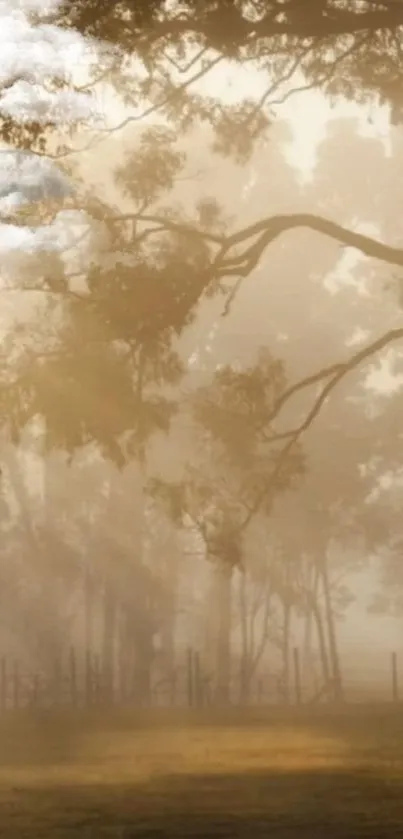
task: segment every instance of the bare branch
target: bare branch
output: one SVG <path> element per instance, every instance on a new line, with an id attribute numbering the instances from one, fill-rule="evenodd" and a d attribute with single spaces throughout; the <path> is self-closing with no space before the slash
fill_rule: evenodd
<path id="1" fill-rule="evenodd" d="M 289 438 L 281 452 L 272 473 L 262 489 L 258 494 L 253 505 L 249 508 L 246 516 L 238 531 L 244 531 L 260 508 L 269 493 L 275 488 L 277 480 L 286 461 L 293 447 L 299 440 L 303 433 L 309 429 L 316 418 L 319 414 L 322 407 L 331 392 L 345 376 L 375 354 L 393 342 L 403 338 L 403 326 L 389 331 L 372 343 L 352 356 L 348 361 L 325 369 L 301 381 L 287 390 L 273 411 L 270 421 L 274 419 L 279 413 L 284 404 L 296 393 L 318 381 L 331 376 L 330 380 L 323 388 L 301 425 L 289 432 L 270 438 L 270 442 Z"/>
<path id="2" fill-rule="evenodd" d="M 322 234 L 338 242 L 344 246 L 358 249 L 365 255 L 403 268 L 403 249 L 385 244 L 373 238 L 347 228 L 334 221 L 309 213 L 278 215 L 263 219 L 229 236 L 213 234 L 202 229 L 193 224 L 172 220 L 162 215 L 142 215 L 134 214 L 111 215 L 104 218 L 104 222 L 113 224 L 131 219 L 152 223 L 180 233 L 202 237 L 220 246 L 212 263 L 212 278 L 230 276 L 246 277 L 257 265 L 266 248 L 283 234 L 294 229 L 305 228 Z M 256 240 L 241 253 L 230 255 L 231 250 L 246 243 L 252 239 Z"/>
<path id="3" fill-rule="evenodd" d="M 272 419 L 277 416 L 283 405 L 296 393 L 330 376 L 330 381 L 324 386 L 313 407 L 302 424 L 293 432 L 288 434 L 299 434 L 307 429 L 318 414 L 328 395 L 344 376 L 351 372 L 365 361 L 392 343 L 403 338 L 403 327 L 390 330 L 379 338 L 356 353 L 347 361 L 330 366 L 297 383 L 286 390 L 274 408 Z"/>
<path id="4" fill-rule="evenodd" d="M 129 221 L 136 221 L 156 225 L 156 227 L 151 229 L 150 233 L 165 230 L 193 236 L 208 240 L 215 244 L 221 245 L 225 237 L 197 228 L 196 226 L 172 220 L 162 215 L 154 214 L 145 214 L 139 213 L 128 213 L 112 216 L 108 216 L 103 219 L 108 225 L 112 225 Z"/>
<path id="5" fill-rule="evenodd" d="M 302 84 L 301 86 L 293 87 L 289 90 L 280 98 L 269 103 L 271 107 L 281 106 L 286 103 L 289 99 L 297 94 L 317 89 L 332 79 L 335 73 L 336 67 L 340 67 L 344 60 L 356 51 L 368 41 L 370 36 L 366 32 L 362 38 L 353 42 L 351 46 L 339 55 L 329 66 L 326 71 L 320 74 L 314 81 Z M 293 76 L 301 66 L 302 56 L 298 56 L 289 78 Z M 312 45 L 305 50 L 305 56 L 312 52 Z"/>
<path id="6" fill-rule="evenodd" d="M 348 247 L 357 249 L 367 256 L 382 260 L 395 265 L 403 266 L 403 249 L 384 244 L 376 239 L 354 231 L 328 219 L 312 214 L 301 214 L 279 215 L 264 219 L 226 238 L 225 243 L 215 259 L 214 266 L 218 276 L 247 276 L 257 265 L 266 248 L 284 233 L 296 228 L 307 228 L 329 237 Z M 231 257 L 230 250 L 245 243 L 250 239 L 256 240 L 243 251 Z"/>

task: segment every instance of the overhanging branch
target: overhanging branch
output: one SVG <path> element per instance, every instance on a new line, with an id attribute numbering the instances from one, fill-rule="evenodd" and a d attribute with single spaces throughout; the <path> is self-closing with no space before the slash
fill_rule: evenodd
<path id="1" fill-rule="evenodd" d="M 283 234 L 301 228 L 307 229 L 324 235 L 343 246 L 353 248 L 370 258 L 374 258 L 395 266 L 403 267 L 403 248 L 386 244 L 374 238 L 352 230 L 336 222 L 314 214 L 304 213 L 277 215 L 265 218 L 230 235 L 222 235 L 201 229 L 197 225 L 168 218 L 158 214 L 116 214 L 103 216 L 106 224 L 117 224 L 125 222 L 130 219 L 146 225 L 155 225 L 147 230 L 147 237 L 159 233 L 164 229 L 184 235 L 203 239 L 211 245 L 211 264 L 206 276 L 205 291 L 214 280 L 233 277 L 237 279 L 227 299 L 223 314 L 228 314 L 235 296 L 242 282 L 257 266 L 266 249 Z M 201 288 L 200 295 L 204 292 Z"/>
<path id="2" fill-rule="evenodd" d="M 164 227 L 171 231 L 212 240 L 210 241 L 218 246 L 212 262 L 212 278 L 219 276 L 247 276 L 257 265 L 266 248 L 283 234 L 299 228 L 305 228 L 324 235 L 345 246 L 357 249 L 367 256 L 395 265 L 403 267 L 403 249 L 385 244 L 378 240 L 345 227 L 336 222 L 314 214 L 304 213 L 270 216 L 227 236 L 207 232 L 196 225 L 171 219 L 159 214 L 144 215 L 140 213 L 105 216 L 104 220 L 106 224 L 124 222 L 131 218 L 140 222 L 158 224 L 158 232 Z M 243 246 L 245 250 L 231 255 L 231 251 Z"/>
<path id="3" fill-rule="evenodd" d="M 247 276 L 257 265 L 266 248 L 283 234 L 294 229 L 305 228 L 322 234 L 346 246 L 360 250 L 365 255 L 395 265 L 403 266 L 403 249 L 385 244 L 373 238 L 352 230 L 326 218 L 312 214 L 293 214 L 272 216 L 247 227 L 232 235 L 227 237 L 214 262 L 215 271 L 220 276 Z M 231 256 L 231 250 L 246 244 L 250 240 L 254 240 L 244 250 Z"/>
<path id="4" fill-rule="evenodd" d="M 272 422 L 279 414 L 285 404 L 297 393 L 320 381 L 329 379 L 320 392 L 302 423 L 295 429 L 269 437 L 267 442 L 276 442 L 283 439 L 287 441 L 280 453 L 273 471 L 257 496 L 253 505 L 249 508 L 246 516 L 239 529 L 241 533 L 247 528 L 253 518 L 259 511 L 266 498 L 276 487 L 276 483 L 292 449 L 302 436 L 312 425 L 330 394 L 343 378 L 367 360 L 395 341 L 403 339 L 403 327 L 390 330 L 382 336 L 356 353 L 347 361 L 324 368 L 317 373 L 303 379 L 286 390 L 275 406 L 268 422 Z"/>
<path id="5" fill-rule="evenodd" d="M 333 5 L 326 13 L 315 0 L 298 0 L 297 4 L 290 4 L 289 10 L 282 4 L 278 3 L 277 8 L 272 6 L 269 12 L 258 20 L 253 20 L 242 16 L 241 12 L 233 11 L 227 13 L 227 20 L 223 21 L 223 16 L 218 8 L 217 13 L 212 12 L 203 20 L 198 16 L 185 13 L 175 18 L 167 18 L 155 24 L 151 39 L 154 43 L 161 38 L 176 38 L 191 34 L 210 38 L 214 24 L 222 29 L 225 25 L 235 41 L 241 44 L 247 41 L 274 38 L 280 36 L 313 39 L 367 32 L 375 33 L 384 30 L 393 30 L 403 24 L 403 9 L 401 4 L 379 3 L 370 11 L 357 12 L 355 3 L 351 4 L 353 8 L 345 9 Z"/>

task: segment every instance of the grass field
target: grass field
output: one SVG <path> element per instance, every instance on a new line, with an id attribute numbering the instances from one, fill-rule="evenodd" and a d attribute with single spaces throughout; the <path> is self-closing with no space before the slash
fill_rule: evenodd
<path id="1" fill-rule="evenodd" d="M 297 839 L 330 839 L 403 837 L 403 708 L 354 708 L 322 712 L 314 718 L 311 713 L 232 711 L 213 718 L 160 712 L 154 714 L 107 716 L 55 714 L 32 717 L 17 715 L 0 720 L 0 836 L 6 839 L 80 837 L 103 837 L 156 839 L 160 837 L 210 839 L 214 837 Z"/>

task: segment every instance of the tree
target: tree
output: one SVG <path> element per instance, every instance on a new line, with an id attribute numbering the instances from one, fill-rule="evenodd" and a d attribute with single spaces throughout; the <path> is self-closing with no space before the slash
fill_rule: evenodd
<path id="1" fill-rule="evenodd" d="M 179 264 L 185 278 L 185 268 L 195 263 L 203 269 L 205 252 L 182 239 L 164 238 L 168 259 L 175 258 L 163 273 L 158 265 L 158 273 L 149 261 L 152 256 L 143 229 L 133 238 L 130 230 L 119 233 L 119 226 L 115 239 L 111 236 L 112 250 L 110 262 L 114 262 L 117 254 L 129 256 L 140 254 L 138 260 L 113 270 L 103 264 L 101 255 L 99 265 L 92 268 L 88 286 L 84 293 L 69 295 L 67 288 L 63 297 L 65 323 L 46 352 L 46 340 L 41 349 L 41 365 L 39 369 L 37 354 L 23 358 L 21 379 L 14 391 L 18 421 L 40 414 L 46 416 L 50 443 L 66 446 L 70 451 L 95 441 L 106 456 L 112 457 L 122 466 L 143 450 L 153 426 L 149 420 L 139 423 L 147 398 L 147 387 L 153 388 L 159 375 L 158 386 L 174 385 L 174 393 L 180 380 L 180 366 L 174 379 L 165 379 L 160 374 L 166 353 L 176 332 L 191 322 L 188 306 L 195 278 L 204 274 L 188 273 L 190 295 L 182 310 L 177 255 L 184 261 Z M 253 455 L 253 436 L 249 439 L 254 401 L 270 399 L 264 416 L 275 421 L 290 396 L 298 392 L 299 385 L 280 389 L 275 398 L 265 390 L 265 380 L 271 376 L 267 370 L 263 377 L 256 377 L 252 399 L 241 376 L 234 394 L 224 372 L 218 378 L 222 391 L 217 405 L 211 402 L 211 389 L 198 404 L 215 438 L 223 435 L 232 464 L 243 473 L 251 461 L 259 472 L 259 488 L 254 471 L 250 508 L 243 510 L 244 516 L 231 523 L 231 508 L 228 513 L 230 529 L 235 529 L 232 540 L 235 547 L 238 541 L 237 525 L 244 529 L 274 493 L 277 479 L 259 451 Z M 351 439 L 362 438 L 363 446 L 358 453 L 356 445 L 348 453 L 354 466 L 359 455 L 366 456 L 365 445 L 372 444 L 373 430 L 364 438 L 360 430 L 363 419 L 361 411 L 356 412 L 353 426 L 345 405 L 345 390 L 339 390 L 340 414 L 334 415 L 334 401 L 329 412 L 322 404 L 322 395 L 317 401 L 325 421 L 325 434 L 319 435 L 318 457 L 322 460 L 337 489 L 345 493 L 346 486 L 335 473 L 334 464 L 328 457 L 328 452 L 334 452 L 344 428 L 348 427 Z M 308 403 L 302 402 L 302 419 L 299 425 L 299 410 L 290 408 L 289 424 L 284 427 L 281 417 L 279 429 L 266 429 L 274 455 L 283 443 L 289 443 L 291 451 L 295 435 L 300 436 L 307 428 L 304 416 L 305 409 L 310 423 L 309 392 Z M 133 191 L 138 188 L 143 170 L 159 173 L 154 189 L 162 182 L 169 186 L 169 156 L 166 169 L 151 164 L 160 153 L 158 144 L 161 134 L 157 134 L 157 144 L 143 136 L 147 152 L 133 179 Z M 342 301 L 340 317 L 333 326 L 328 351 L 330 363 L 343 346 L 343 338 L 349 336 L 345 321 L 346 303 Z M 306 324 L 303 320 L 294 336 L 305 346 L 304 354 L 298 353 L 298 367 L 288 354 L 296 373 L 304 377 L 310 368 L 311 343 L 306 341 Z M 101 411 L 105 369 L 111 369 L 109 380 L 113 382 L 114 412 Z M 150 376 L 141 380 L 142 388 L 138 390 L 140 350 L 145 362 L 150 364 Z M 350 367 L 329 363 L 329 378 L 350 372 Z M 214 471 L 207 481 L 218 481 L 217 469 L 220 463 L 214 455 Z M 127 617 L 140 606 L 132 596 Z M 359 383 L 361 373 L 350 380 L 352 391 Z M 131 191 L 131 178 L 126 174 L 123 181 Z M 246 415 L 237 416 L 239 399 Z M 315 475 L 323 492 L 324 476 Z M 307 380 L 314 386 L 319 380 L 315 374 Z M 127 638 L 127 647 L 135 648 L 132 636 Z M 71 365 L 73 374 L 69 379 L 66 374 L 67 365 Z M 325 294 L 322 313 L 330 306 Z M 74 393 L 85 394 L 85 399 L 73 397 Z M 368 307 L 368 314 L 373 315 L 373 302 Z M 147 278 L 147 297 L 144 292 L 144 278 Z M 22 404 L 25 414 L 18 413 L 18 405 Z M 110 556 L 114 554 L 113 544 L 107 549 Z M 289 605 L 283 596 L 282 601 L 289 613 Z M 150 201 L 150 183 L 147 179 L 148 199 Z M 161 295 L 161 277 L 166 297 Z M 349 329 L 355 328 L 353 315 Z M 127 214 L 128 223 L 132 222 L 132 214 Z M 318 430 L 316 426 L 314 440 L 318 440 Z M 328 611 L 329 626 L 333 611 Z M 136 559 L 141 562 L 141 548 Z M 330 339 L 328 324 L 325 335 Z M 219 502 L 222 506 L 225 498 L 220 497 Z M 149 639 L 155 633 L 150 628 Z"/>
<path id="2" fill-rule="evenodd" d="M 322 634 L 322 667 L 325 685 L 330 684 L 333 670 L 338 671 L 337 613 L 343 602 L 348 604 L 348 592 L 341 590 L 349 568 L 369 567 L 365 554 L 379 548 L 388 537 L 385 521 L 365 504 L 373 480 L 368 474 L 364 480 L 359 467 L 371 461 L 375 452 L 384 458 L 387 450 L 392 463 L 396 456 L 396 442 L 398 438 L 398 416 L 371 391 L 363 388 L 368 369 L 364 355 L 359 366 L 354 368 L 322 404 L 311 430 L 306 426 L 303 439 L 307 470 L 292 504 L 280 501 L 278 536 L 280 550 L 285 541 L 284 563 L 291 561 L 293 583 L 291 611 L 302 610 Z M 359 263 L 347 279 L 340 264 L 340 284 L 334 283 L 332 295 L 327 291 L 328 277 L 335 273 L 339 253 L 330 248 L 307 249 L 312 240 L 298 237 L 293 252 L 277 249 L 271 257 L 262 259 L 260 275 L 251 277 L 252 285 L 245 289 L 216 336 L 209 357 L 209 370 L 231 358 L 252 358 L 259 342 L 266 338 L 286 362 L 296 380 L 310 380 L 312 385 L 294 393 L 294 400 L 284 404 L 285 417 L 277 417 L 284 431 L 284 439 L 310 415 L 311 400 L 316 398 L 318 356 L 331 372 L 334 359 L 351 352 L 346 348 L 352 337 L 359 347 L 395 322 L 398 329 L 399 317 L 395 301 L 380 288 L 382 269 L 377 271 L 367 262 Z M 320 151 L 320 168 L 312 185 L 292 200 L 315 202 L 325 212 L 342 211 L 347 223 L 355 216 L 378 224 L 384 235 L 393 235 L 396 220 L 381 192 L 384 183 L 389 185 L 393 197 L 395 160 L 386 157 L 381 144 L 372 140 L 364 141 L 357 136 L 354 124 L 344 121 L 335 125 Z M 258 208 L 265 195 L 264 163 L 271 169 L 266 153 L 260 165 L 259 155 L 255 164 L 259 174 L 256 188 L 251 190 L 250 201 Z M 270 554 L 262 549 L 262 564 L 258 566 L 267 583 L 269 596 L 274 593 Z M 368 168 L 374 171 L 373 191 L 365 186 Z M 248 570 L 256 563 L 254 552 L 247 546 Z M 326 614 L 323 607 L 324 581 L 328 593 Z M 333 639 L 331 661 L 327 662 L 330 633 Z M 250 606 L 254 600 L 253 584 L 249 579 Z M 276 527 L 275 510 L 270 521 L 271 534 Z M 284 183 L 275 181 L 275 188 L 279 193 Z M 357 324 L 361 327 L 362 335 L 355 336 Z M 245 323 L 253 324 L 253 330 L 245 330 Z M 267 276 L 275 278 L 268 289 Z M 346 167 L 346 147 L 351 159 Z M 290 532 L 286 524 L 291 521 L 293 526 Z M 306 555 L 300 563 L 301 551 Z M 377 407 L 377 416 L 370 414 Z"/>
<path id="3" fill-rule="evenodd" d="M 248 19 L 245 5 L 237 3 L 197 5 L 185 2 L 179 18 L 160 4 L 63 6 L 56 21 L 109 39 L 117 49 L 103 51 L 99 68 L 132 107 L 135 100 L 159 111 L 166 124 L 142 131 L 129 159 L 115 173 L 131 206 L 125 212 L 86 190 L 68 198 L 68 183 L 59 173 L 49 193 L 66 202 L 77 215 L 53 215 L 54 207 L 36 205 L 38 197 L 49 198 L 45 173 L 40 193 L 32 183 L 31 156 L 18 157 L 23 183 L 11 178 L 4 206 L 8 213 L 25 200 L 36 219 L 35 238 L 42 238 L 36 277 L 18 279 L 45 299 L 40 318 L 9 338 L 3 372 L 3 409 L 7 431 L 18 441 L 21 429 L 39 416 L 45 418 L 48 448 L 62 447 L 71 454 L 94 445 L 121 469 L 133 462 L 144 483 L 150 468 L 151 440 L 170 429 L 184 382 L 194 390 L 195 380 L 185 374 L 180 345 L 181 334 L 193 323 L 202 296 L 224 291 L 229 309 L 245 280 L 263 260 L 267 248 L 289 230 L 303 227 L 401 266 L 403 258 L 400 248 L 383 245 L 353 229 L 354 217 L 332 201 L 312 212 L 277 212 L 256 223 L 253 217 L 237 231 L 225 224 L 216 201 L 202 199 L 196 207 L 173 206 L 171 194 L 184 166 L 184 154 L 175 138 L 201 116 L 212 125 L 216 148 L 221 154 L 233 151 L 238 162 L 246 159 L 267 120 L 254 100 L 230 110 L 208 97 L 192 94 L 187 83 L 180 86 L 166 68 L 202 46 L 200 73 L 229 58 L 235 63 L 254 61 L 271 77 L 267 103 L 284 77 L 299 65 L 307 84 L 327 85 L 330 92 L 346 93 L 345 68 L 359 95 L 374 89 L 371 72 L 357 84 L 366 58 L 384 57 L 388 27 L 396 26 L 385 4 L 341 8 L 338 3 L 312 3 L 311 17 L 299 17 L 296 3 L 274 4 L 260 4 L 261 21 Z M 307 364 L 307 353 L 295 363 L 293 384 L 286 385 L 283 368 L 262 357 L 250 377 L 232 368 L 220 372 L 207 391 L 199 392 L 196 400 L 200 438 L 209 460 L 177 487 L 177 508 L 191 512 L 211 555 L 218 556 L 222 608 L 218 665 L 224 694 L 228 687 L 232 570 L 242 553 L 240 536 L 258 516 L 271 512 L 275 493 L 288 487 L 291 472 L 298 471 L 298 446 L 316 420 L 325 422 L 325 428 L 316 425 L 317 445 L 308 437 L 309 462 L 321 492 L 324 484 L 315 459 L 323 455 L 338 492 L 345 488 L 335 464 L 324 457 L 343 427 L 358 429 L 364 413 L 345 410 L 343 383 L 358 388 L 363 363 L 403 334 L 400 324 L 352 354 L 343 347 L 344 330 L 338 324 L 327 347 L 326 367 L 319 370 Z M 130 594 L 123 608 L 127 650 L 147 649 L 141 661 L 145 695 L 156 627 L 155 608 L 162 605 L 144 555 L 143 532 L 147 503 L 140 502 L 136 511 L 136 557 L 131 565 L 125 551 L 121 557 Z M 92 235 L 92 252 L 86 246 L 78 270 L 67 264 L 58 244 L 45 262 L 42 246 L 55 231 L 66 233 L 65 222 L 80 218 L 86 223 L 86 236 Z M 22 133 L 13 125 L 15 147 L 38 151 L 43 135 L 28 120 Z M 110 668 L 112 626 L 111 589 L 99 569 L 105 592 L 105 669 Z M 127 63 L 130 55 L 148 62 L 146 79 L 137 77 Z M 355 468 L 359 454 L 368 454 L 373 427 L 358 448 L 347 447 Z M 332 422 L 329 418 L 328 398 L 337 385 L 341 399 Z M 115 511 L 125 505 L 120 481 L 111 494 Z M 32 236 L 21 215 L 13 227 L 13 236 Z M 120 563 L 116 546 L 110 542 L 105 553 Z M 135 585 L 149 593 L 142 604 L 133 592 Z M 381 237 L 397 237 L 398 227 L 390 225 Z M 321 212 L 338 213 L 338 222 L 321 217 Z M 328 67 L 328 49 L 336 49 L 336 60 Z M 290 612 L 290 598 L 283 592 L 281 601 Z M 331 603 L 326 616 L 329 630 L 333 620 Z M 261 37 L 270 23 L 271 43 Z M 327 569 L 322 562 L 320 579 L 323 584 Z M 220 36 L 219 24 L 226 24 L 225 38 Z M 358 493 L 347 502 L 362 502 Z M 301 396 L 301 410 L 292 403 Z M 327 531 L 335 523 L 326 519 Z M 386 85 L 377 82 L 379 94 Z M 374 311 L 374 300 L 365 312 Z"/>
<path id="4" fill-rule="evenodd" d="M 185 468 L 181 482 L 174 484 L 158 479 L 152 480 L 150 487 L 154 494 L 163 498 L 174 518 L 179 522 L 189 517 L 204 544 L 207 557 L 214 563 L 216 580 L 216 605 L 217 625 L 214 632 L 216 651 L 214 665 L 217 702 L 228 702 L 230 693 L 231 665 L 231 626 L 233 573 L 236 568 L 247 569 L 247 561 L 242 544 L 242 535 L 249 522 L 251 513 L 259 500 L 259 508 L 267 515 L 270 511 L 275 497 L 290 486 L 303 470 L 302 456 L 298 444 L 284 454 L 283 449 L 266 442 L 261 429 L 267 430 L 274 405 L 285 388 L 285 372 L 281 363 L 272 357 L 268 351 L 262 350 L 257 364 L 248 369 L 238 370 L 228 366 L 217 372 L 211 384 L 197 389 L 190 404 L 198 429 L 193 450 L 201 453 L 190 467 Z M 267 491 L 268 475 L 271 479 L 270 491 Z"/>
<path id="5" fill-rule="evenodd" d="M 306 78 L 311 73 L 315 83 L 324 84 L 329 73 L 333 84 L 345 94 L 345 65 L 351 78 L 356 73 L 362 83 L 351 85 L 354 90 L 373 90 L 374 84 L 368 69 L 367 56 L 383 56 L 390 32 L 399 31 L 400 19 L 397 7 L 381 1 L 364 8 L 353 3 L 343 10 L 330 0 L 310 3 L 308 17 L 300 14 L 300 6 L 294 3 L 263 3 L 252 12 L 246 5 L 230 3 L 221 4 L 211 3 L 201 13 L 197 4 L 185 3 L 180 18 L 176 19 L 174 12 L 158 3 L 133 9 L 132 5 L 106 7 L 95 2 L 89 6 L 63 4 L 59 18 L 63 25 L 77 27 L 87 34 L 92 33 L 111 41 L 121 49 L 104 54 L 107 65 L 105 72 L 121 89 L 128 105 L 133 100 L 156 98 L 155 106 L 170 109 L 173 103 L 172 120 L 176 126 L 182 104 L 181 93 L 185 94 L 185 123 L 201 112 L 204 103 L 208 111 L 217 117 L 222 137 L 237 136 L 243 144 L 241 125 L 235 133 L 228 114 L 211 102 L 197 96 L 190 110 L 185 87 L 175 88 L 163 68 L 169 59 L 161 48 L 161 40 L 167 39 L 168 57 L 170 48 L 185 53 L 201 38 L 203 51 L 214 48 L 221 58 L 241 62 L 256 57 L 266 71 L 277 73 L 284 57 L 284 44 L 280 38 L 288 39 L 285 75 L 291 77 L 288 62 L 290 55 L 294 66 L 295 58 L 290 47 L 303 38 L 303 53 L 308 55 L 308 64 L 302 68 Z M 266 247 L 283 232 L 299 226 L 306 226 L 371 255 L 401 265 L 403 260 L 400 249 L 388 247 L 327 220 L 305 212 L 284 217 L 273 217 L 229 236 L 217 237 L 211 234 L 210 243 L 216 246 L 203 282 L 192 300 L 194 304 L 205 289 L 224 279 L 237 277 L 239 282 L 252 271 Z M 135 84 L 121 59 L 134 50 L 146 63 L 149 77 Z M 206 243 L 206 232 L 180 222 L 174 226 L 170 218 L 168 227 L 192 236 L 201 235 Z M 328 65 L 329 38 L 334 49 L 341 51 L 328 74 L 322 70 Z M 255 104 L 235 114 L 235 124 L 256 111 Z M 262 42 L 263 33 L 265 38 L 273 36 L 272 51 Z M 165 84 L 169 89 L 161 106 L 160 93 Z M 342 73 L 338 82 L 333 69 L 342 65 Z M 219 32 L 225 30 L 225 37 L 221 43 Z M 157 223 L 167 224 L 166 219 L 154 219 Z M 345 45 L 350 35 L 354 44 Z M 221 147 L 228 152 L 228 141 Z M 390 342 L 398 337 L 394 334 L 389 336 Z M 310 54 L 315 44 L 314 60 Z"/>
<path id="6" fill-rule="evenodd" d="M 183 161 L 178 152 L 166 148 L 167 132 L 152 131 L 142 136 L 138 149 L 117 174 L 136 205 L 126 228 L 102 222 L 105 205 L 93 198 L 88 203 L 93 217 L 101 211 L 101 230 L 110 237 L 99 247 L 95 228 L 94 260 L 89 272 L 83 265 L 84 282 L 78 290 L 70 288 L 71 274 L 62 265 L 30 286 L 39 293 L 44 292 L 46 301 L 35 320 L 9 333 L 3 361 L 3 429 L 19 443 L 25 428 L 40 420 L 43 425 L 43 453 L 63 450 L 73 459 L 76 453 L 95 454 L 116 464 L 121 471 L 130 466 L 138 475 L 139 494 L 147 473 L 149 440 L 159 432 L 167 431 L 176 407 L 175 398 L 184 367 L 175 346 L 175 339 L 194 316 L 193 297 L 204 276 L 206 249 L 201 242 L 163 230 L 158 242 L 150 246 L 144 230 L 137 231 L 134 223 L 137 205 L 152 212 L 154 203 L 163 199 Z M 87 647 L 91 647 L 93 602 L 98 602 L 101 588 L 105 597 L 105 625 L 103 657 L 105 670 L 111 672 L 112 642 L 118 621 L 121 631 L 122 668 L 128 672 L 123 689 L 133 693 L 133 683 L 140 701 L 149 702 L 154 639 L 159 627 L 158 609 L 164 600 L 146 560 L 144 538 L 147 503 L 131 496 L 131 513 L 137 532 L 130 556 L 109 533 L 92 537 L 88 549 L 99 554 L 95 574 L 86 574 L 81 581 L 85 590 L 88 631 Z M 118 479 L 111 477 L 110 501 L 117 522 L 119 507 L 126 508 L 126 498 Z M 120 584 L 105 571 L 109 561 L 120 567 Z M 53 509 L 53 485 L 48 487 L 50 509 Z M 101 519 L 96 528 L 102 533 Z"/>

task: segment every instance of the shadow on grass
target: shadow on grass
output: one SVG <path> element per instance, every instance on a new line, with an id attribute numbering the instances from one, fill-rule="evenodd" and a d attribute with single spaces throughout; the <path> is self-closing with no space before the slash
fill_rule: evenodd
<path id="1" fill-rule="evenodd" d="M 0 837 L 7 839 L 65 839 L 72 837 L 94 839 L 143 837 L 147 839 L 197 839 L 264 839 L 382 839 L 403 836 L 403 712 L 400 707 L 318 710 L 228 710 L 225 714 L 143 713 L 63 713 L 10 716 L 0 724 Z M 198 742 L 209 747 L 210 772 L 203 762 L 188 772 L 178 770 L 183 750 L 188 748 L 190 761 L 194 742 L 196 759 L 200 757 Z M 331 766 L 333 743 L 320 743 L 321 735 L 335 739 L 334 756 L 338 758 L 337 743 L 347 746 L 345 765 Z M 312 765 L 317 743 L 327 762 L 319 768 Z M 304 769 L 281 765 L 283 757 L 297 759 Z M 255 758 L 256 749 L 264 764 L 251 769 L 248 759 Z M 102 736 L 114 745 L 110 754 L 104 745 Z M 123 774 L 139 768 L 130 782 Z M 301 732 L 307 736 L 294 741 L 292 736 Z"/>
<path id="2" fill-rule="evenodd" d="M 168 731 L 173 733 L 177 730 L 197 731 L 202 735 L 206 729 L 214 737 L 214 730 L 252 731 L 261 729 L 263 738 L 269 737 L 272 731 L 291 729 L 313 735 L 317 734 L 334 737 L 349 744 L 353 750 L 379 743 L 398 742 L 403 746 L 403 706 L 382 704 L 378 706 L 342 706 L 338 708 L 322 706 L 314 709 L 306 707 L 283 709 L 272 708 L 252 709 L 229 708 L 224 711 L 188 712 L 183 709 L 165 711 L 161 709 L 141 712 L 94 709 L 82 711 L 59 710 L 39 712 L 19 712 L 0 719 L 0 768 L 10 766 L 27 766 L 42 763 L 54 764 L 55 758 L 62 762 L 72 760 L 86 738 L 102 733 L 118 734 L 130 737 L 136 736 L 136 732 L 149 732 L 155 737 L 159 731 Z"/>
<path id="3" fill-rule="evenodd" d="M 401 783 L 385 781 L 362 771 L 328 771 L 276 773 L 272 771 L 250 772 L 243 774 L 220 774 L 160 777 L 141 785 L 116 785 L 109 783 L 84 787 L 71 786 L 61 788 L 13 789 L 0 795 L 0 835 L 8 839 L 79 837 L 128 839 L 140 837 L 147 839 L 169 838 L 228 839 L 316 839 L 385 839 L 403 835 L 403 789 Z"/>

